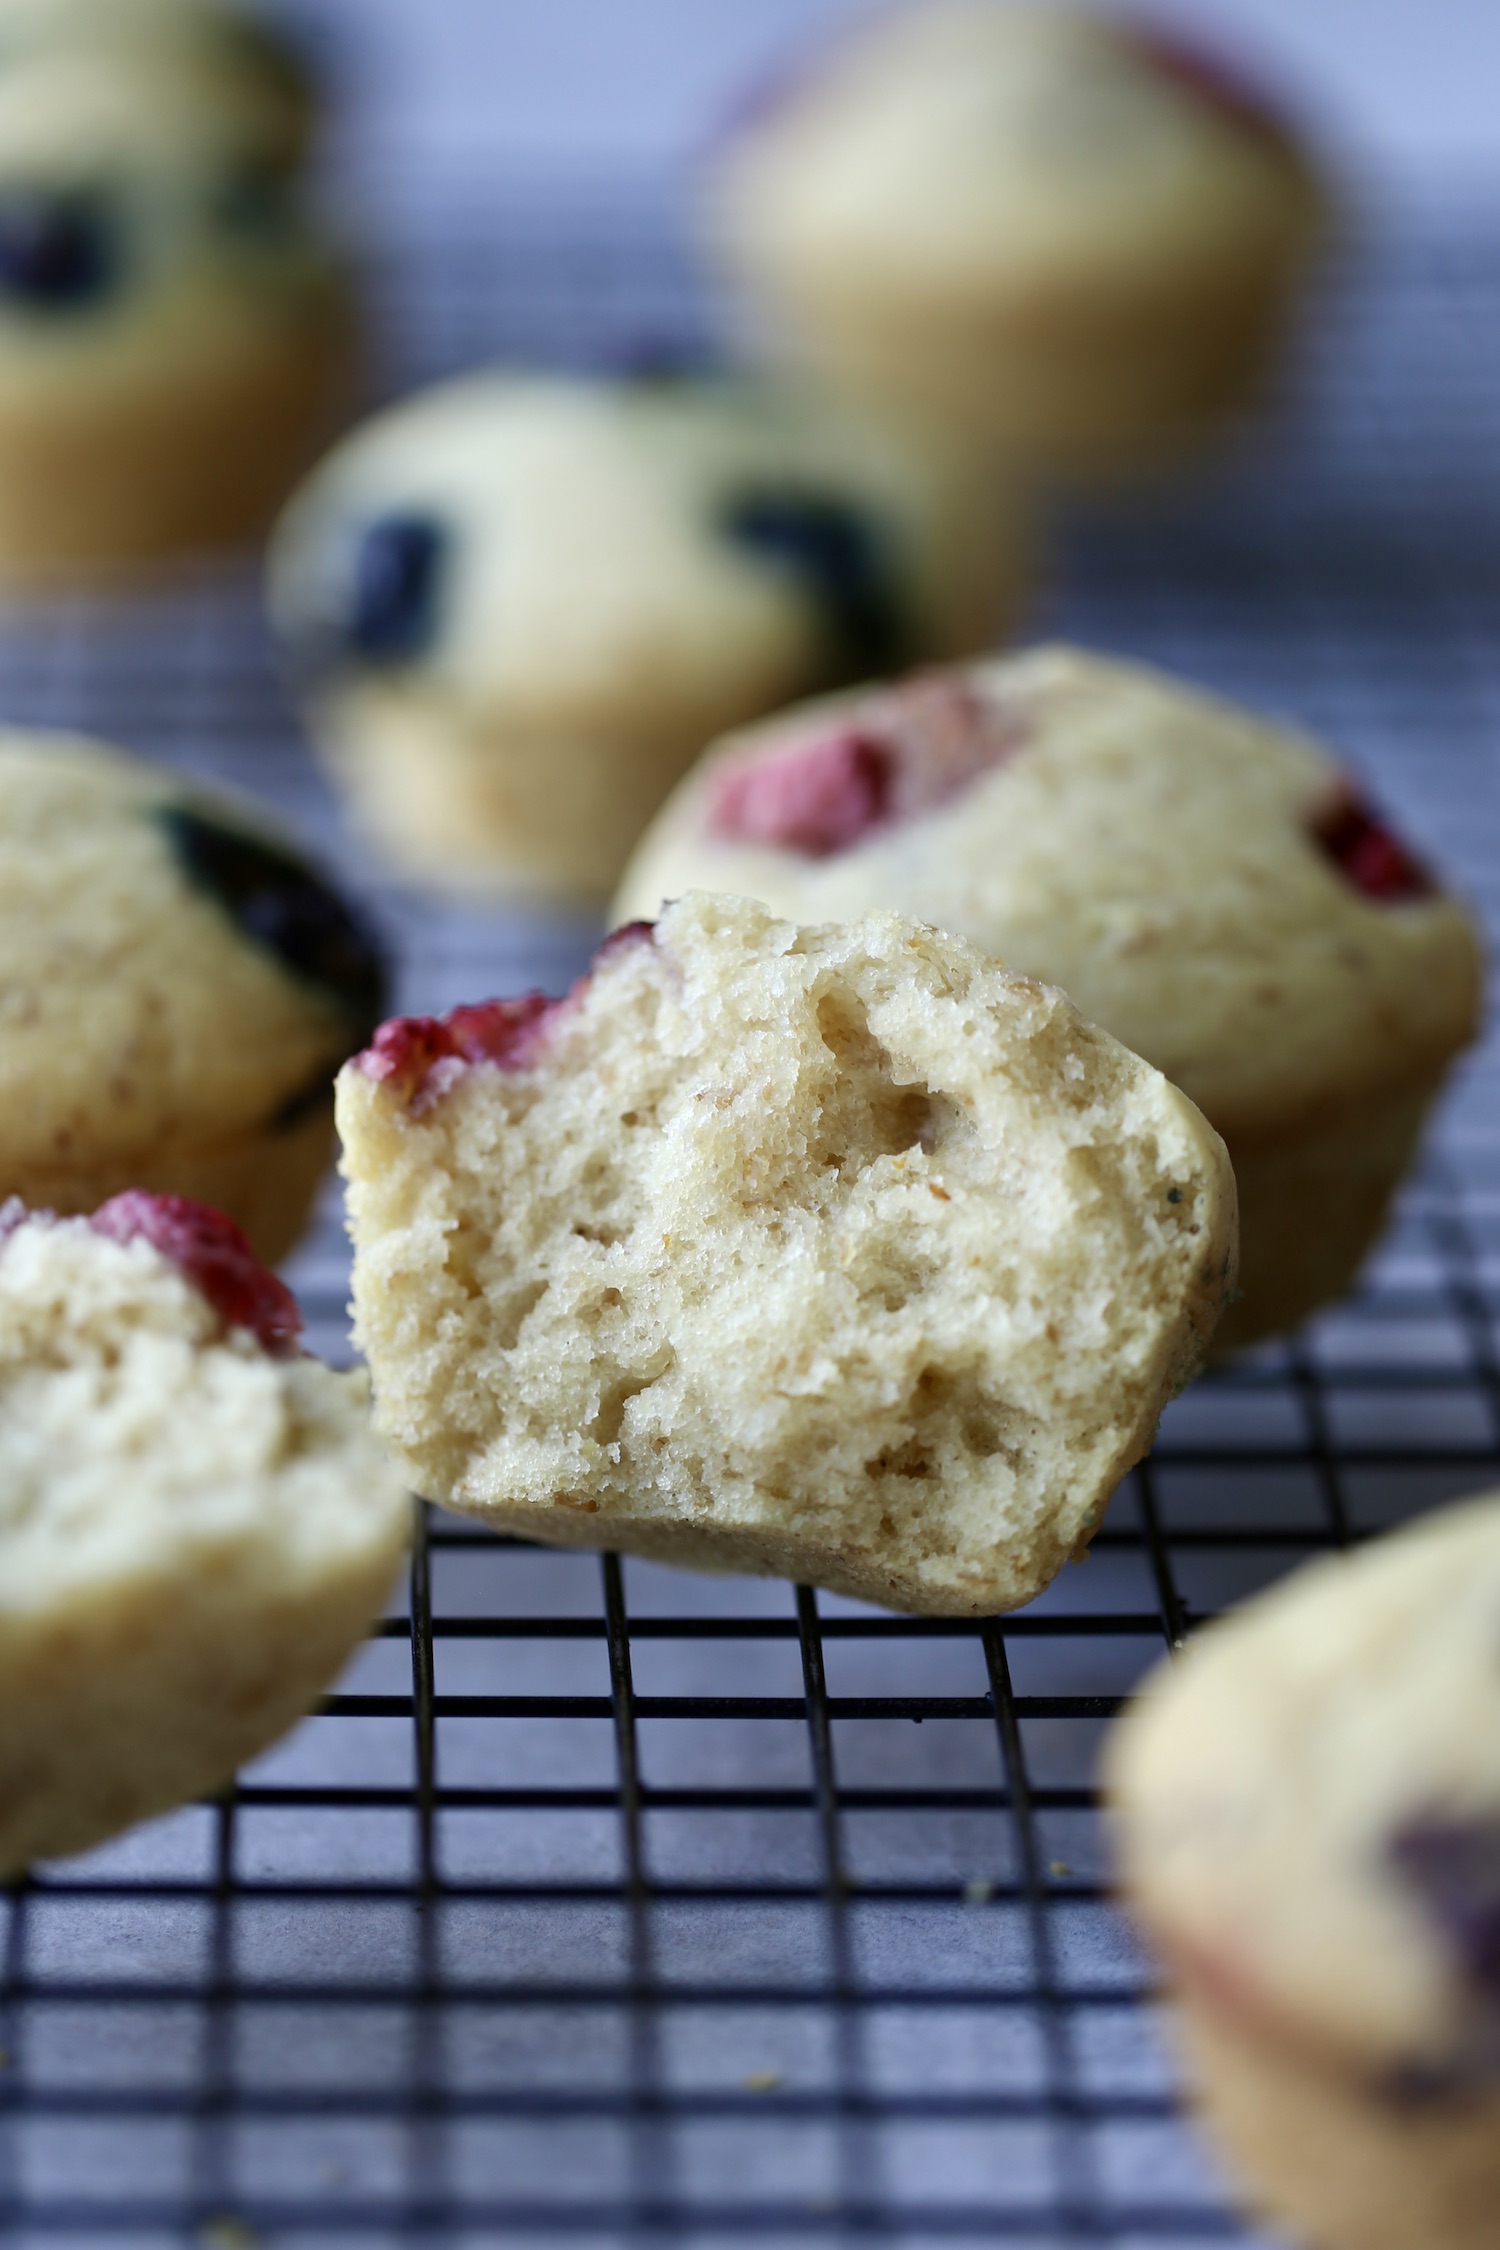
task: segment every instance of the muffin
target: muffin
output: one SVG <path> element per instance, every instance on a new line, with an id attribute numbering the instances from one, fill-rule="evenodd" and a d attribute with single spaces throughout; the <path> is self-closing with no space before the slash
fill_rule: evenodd
<path id="1" fill-rule="evenodd" d="M 1178 1083 L 1226 1138 L 1236 1170 L 1241 1211 L 1241 1295 L 1218 1332 L 1222 1350 L 1283 1330 L 1346 1289 L 1380 1229 L 1450 1061 L 1476 1029 L 1481 958 L 1476 927 L 1376 813 L 1349 774 L 1313 741 L 1147 668 L 1053 646 L 972 668 L 920 675 L 888 691 L 816 702 L 714 747 L 682 785 L 641 843 L 615 900 L 618 919 L 654 913 L 663 899 L 696 887 L 741 891 L 794 918 L 846 918 L 885 906 L 953 930 L 1011 964 L 1064 987 L 1082 1011 Z"/>
<path id="2" fill-rule="evenodd" d="M 125 1193 L 88 1219 L 0 1208 L 0 1880 L 18 1875 L 32 1860 L 80 1850 L 220 1784 L 288 1729 L 343 1666 L 389 1596 L 409 1532 L 410 1502 L 370 1432 L 365 1377 L 335 1373 L 297 1350 L 297 1305 L 222 1216 L 178 1199 Z"/>
<path id="3" fill-rule="evenodd" d="M 894 672 L 915 657 L 983 648 L 1011 617 L 1021 556 L 1013 521 L 940 455 L 899 445 L 800 402 L 725 383 L 584 381 L 486 373 L 443 385 L 382 414 L 339 448 L 294 502 L 272 550 L 272 616 L 303 689 L 310 726 L 367 828 L 399 869 L 443 887 L 578 904 L 603 904 L 644 821 L 711 735 L 817 687 Z"/>
<path id="4" fill-rule="evenodd" d="M 1432 1516 L 1360 1552 L 1319 1562 L 1194 1641 L 1182 1663 L 1158 1676 L 1118 1730 L 1106 1764 L 1126 1892 L 1166 1969 L 1203 2119 L 1258 2209 L 1319 2250 L 1495 2250 L 1500 2197 L 1500 1494 Z"/>
<path id="5" fill-rule="evenodd" d="M 306 154 L 316 125 L 316 95 L 298 56 L 262 18 L 212 0 L 0 0 L 0 68 L 49 50 L 68 47 L 96 51 L 105 46 L 134 55 L 159 54 L 174 60 L 192 56 L 219 70 L 250 78 L 281 103 L 285 124 L 285 145 L 288 156 Z"/>
<path id="6" fill-rule="evenodd" d="M 245 803 L 210 794 L 157 767 L 102 746 L 63 736 L 0 734 L 0 1194 L 67 1213 L 86 1212 L 130 1185 L 193 1197 L 229 1212 L 269 1262 L 283 1254 L 300 1232 L 333 1150 L 332 1081 L 340 1062 L 366 1040 L 386 1001 L 385 975 L 377 948 L 360 921 L 286 840 Z"/>
<path id="7" fill-rule="evenodd" d="M 1154 33 L 1072 8 L 934 0 L 874 17 L 828 47 L 724 138 L 705 180 L 705 232 L 761 348 L 866 404 L 945 427 L 1041 473 L 1096 473 L 1136 467 L 1194 444 L 1253 392 L 1278 340 L 1319 230 L 1324 201 L 1308 160 L 1272 109 L 1222 68 Z"/>
<path id="8" fill-rule="evenodd" d="M 139 7 L 95 29 L 95 10 L 0 3 L 0 586 L 41 586 L 249 538 L 260 531 L 347 407 L 352 381 L 352 323 L 346 283 L 304 209 L 300 163 L 307 132 L 307 98 L 265 42 L 208 9 Z"/>
<path id="9" fill-rule="evenodd" d="M 888 914 L 845 927 L 795 927 L 742 900 L 696 896 L 611 939 L 568 999 L 499 1001 L 387 1025 L 339 1077 L 338 1114 L 354 1251 L 354 1333 L 372 1368 L 377 1427 L 420 1492 L 531 1539 L 624 1549 L 692 1567 L 785 1575 L 896 1608 L 979 1617 L 1025 1602 L 1088 1540 L 1117 1481 L 1149 1446 L 1162 1405 L 1193 1368 L 1233 1277 L 1235 1190 L 1222 1144 L 1187 1100 L 1049 989 L 997 967 L 968 945 Z"/>

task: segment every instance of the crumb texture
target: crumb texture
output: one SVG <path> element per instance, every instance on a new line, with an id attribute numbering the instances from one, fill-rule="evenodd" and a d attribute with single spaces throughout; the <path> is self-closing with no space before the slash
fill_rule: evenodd
<path id="1" fill-rule="evenodd" d="M 379 1425 L 423 1492 L 545 1539 L 627 1546 L 697 1564 L 798 1575 L 897 1606 L 980 1614 L 1029 1598 L 1092 1530 L 1116 1480 L 1148 1445 L 1160 1409 L 1210 1333 L 1233 1268 L 1234 1188 L 1222 1146 L 1189 1102 L 1047 988 L 999 969 L 967 945 L 886 914 L 851 927 L 797 928 L 740 899 L 690 897 L 665 912 L 651 941 L 609 947 L 524 1068 L 475 1061 L 426 1104 L 351 1064 L 338 1097 L 355 1245 L 355 1332 L 372 1365 Z"/>
<path id="2" fill-rule="evenodd" d="M 216 1307 L 142 1235 L 116 1241 L 81 1220 L 10 1213 L 0 1246 L 0 1873 L 84 1845 L 216 1785 L 299 1717 L 348 1657 L 387 1597 L 407 1535 L 405 1489 L 370 1435 L 364 1377 L 336 1374 L 310 1358 L 269 1355 L 246 1328 L 226 1328 Z"/>

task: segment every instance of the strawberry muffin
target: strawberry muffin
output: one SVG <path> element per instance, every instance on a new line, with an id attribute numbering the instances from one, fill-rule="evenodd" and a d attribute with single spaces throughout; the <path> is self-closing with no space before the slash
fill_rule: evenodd
<path id="1" fill-rule="evenodd" d="M 1075 474 L 1134 468 L 1197 442 L 1252 392 L 1279 339 L 1321 225 L 1324 198 L 1308 160 L 1270 104 L 1221 65 L 1151 30 L 1069 7 L 936 0 L 876 15 L 833 43 L 727 136 L 709 171 L 706 234 L 762 348 L 868 405 L 957 432 L 1034 471 Z"/>
<path id="2" fill-rule="evenodd" d="M 339 1078 L 339 1114 L 353 1243 L 355 1335 L 371 1366 L 378 1428 L 420 1492 L 532 1539 L 624 1549 L 695 1567 L 787 1575 L 897 1608 L 980 1617 L 1027 1601 L 1088 1541 L 1118 1480 L 1149 1446 L 1161 1407 L 1194 1368 L 1234 1276 L 1234 1186 L 1222 1144 L 1188 1100 L 1048 988 L 1000 968 L 966 944 L 889 914 L 842 926 L 797 927 L 744 900 L 695 896 L 608 941 L 589 976 L 561 1003 L 534 996 L 388 1024 Z"/>
<path id="3" fill-rule="evenodd" d="M 1449 1064 L 1477 1027 L 1481 942 L 1472 918 L 1384 821 L 1351 775 L 1313 741 L 1147 668 L 1055 646 L 963 670 L 920 675 L 891 690 L 814 703 L 714 747 L 681 787 L 639 847 L 615 903 L 619 918 L 654 913 L 663 899 L 697 886 L 743 892 L 792 917 L 848 917 L 884 906 L 928 920 L 1067 990 L 1080 1009 L 1182 1086 L 1227 1140 L 1240 1186 L 1242 1295 L 1220 1329 L 1220 1349 L 1282 1331 L 1347 1288 L 1380 1228 Z"/>
<path id="4" fill-rule="evenodd" d="M 388 1598 L 410 1530 L 405 1488 L 370 1433 L 365 1377 L 335 1373 L 298 1351 L 298 1308 L 228 1220 L 182 1199 L 126 1192 L 86 1219 L 0 1206 L 0 1880 L 38 1859 L 80 1850 L 222 1784 L 302 1716 L 353 1653 Z"/>
<path id="5" fill-rule="evenodd" d="M 0 69 L 39 53 L 62 48 L 111 48 L 123 56 L 160 55 L 173 59 L 197 57 L 204 65 L 248 79 L 281 104 L 288 153 L 306 154 L 316 123 L 317 98 L 298 54 L 262 17 L 213 0 L 0 0 Z"/>

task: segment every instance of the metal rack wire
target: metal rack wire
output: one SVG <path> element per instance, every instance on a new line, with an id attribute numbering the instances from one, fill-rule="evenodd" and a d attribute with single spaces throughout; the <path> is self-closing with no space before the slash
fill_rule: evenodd
<path id="1" fill-rule="evenodd" d="M 525 1548 L 438 1516 L 422 1524 L 409 1597 L 318 1714 L 230 1792 L 0 1896 L 0 2236 L 9 2244 L 253 2245 L 952 2242 L 1200 2246 L 1248 2239 L 1179 2116 L 1143 1965 L 1112 1908 L 1091 1780 L 1098 1733 L 1148 1662 L 1202 1619 L 1301 1558 L 1500 1475 L 1500 1152 L 1494 1050 L 1481 1050 L 1447 1107 L 1433 1153 L 1359 1295 L 1295 1341 L 1203 1381 L 1168 1412 L 1156 1452 L 1120 1493 L 1090 1558 L 1023 1614 L 980 1627 L 887 1616 L 810 1591 Z M 1209 484 L 1067 530 L 1048 626 L 1148 655 L 1303 719 L 1345 745 L 1415 833 L 1494 910 L 1500 861 L 1500 394 L 1500 229 L 1425 221 L 1368 257 L 1331 292 L 1277 425 Z M 281 702 L 244 576 L 0 622 L 0 706 L 9 718 L 91 727 L 272 797 L 382 903 L 415 1007 L 568 977 L 589 946 L 586 929 L 460 916 L 387 889 L 342 832 Z M 705 311 L 657 218 L 616 209 L 432 218 L 374 274 L 394 382 L 501 349 L 585 363 L 703 339 Z M 345 1354 L 343 1246 L 334 1201 L 295 1268 L 317 1349 Z"/>

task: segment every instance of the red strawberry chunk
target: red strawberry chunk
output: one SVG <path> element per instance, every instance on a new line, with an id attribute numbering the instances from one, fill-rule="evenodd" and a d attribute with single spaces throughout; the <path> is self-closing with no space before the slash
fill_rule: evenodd
<path id="1" fill-rule="evenodd" d="M 1431 876 L 1392 829 L 1351 789 L 1342 789 L 1312 824 L 1313 837 L 1329 860 L 1356 890 L 1381 904 L 1399 903 L 1433 896 L 1436 887 Z"/>
<path id="2" fill-rule="evenodd" d="M 543 1041 L 546 1020 L 562 1003 L 537 991 L 521 997 L 460 1006 L 445 1017 L 413 1017 L 392 1019 L 378 1028 L 370 1046 L 356 1059 L 363 1074 L 378 1081 L 399 1080 L 413 1092 L 427 1081 L 438 1064 L 452 1060 L 464 1065 L 487 1060 L 505 1068 L 525 1068 Z"/>
<path id="3" fill-rule="evenodd" d="M 818 859 L 849 848 L 882 820 L 890 801 L 891 763 L 886 748 L 854 728 L 845 728 L 751 764 L 731 767 L 717 776 L 709 808 L 709 824 L 719 834 L 752 843 L 769 844 Z"/>
<path id="4" fill-rule="evenodd" d="M 711 782 L 706 809 L 707 828 L 721 837 L 822 858 L 852 848 L 872 832 L 910 820 L 950 802 L 1015 753 L 1028 733 L 1025 717 L 990 695 L 976 693 L 962 677 L 936 671 L 916 674 L 893 688 L 862 698 L 851 716 L 798 739 L 770 746 L 721 768 Z"/>
<path id="5" fill-rule="evenodd" d="M 228 1326 L 250 1329 L 267 1352 L 278 1357 L 294 1356 L 303 1321 L 292 1291 L 259 1261 L 242 1231 L 225 1214 L 185 1198 L 130 1189 L 96 1209 L 89 1222 L 96 1232 L 122 1244 L 141 1237 L 179 1268 Z"/>
<path id="6" fill-rule="evenodd" d="M 655 924 L 639 920 L 616 929 L 601 943 L 587 972 L 559 999 L 534 991 L 521 997 L 461 1005 L 442 1017 L 394 1018 L 378 1028 L 369 1047 L 353 1059 L 364 1077 L 394 1085 L 408 1105 L 419 1108 L 440 1095 L 470 1066 L 485 1062 L 503 1069 L 526 1070 L 540 1058 L 560 1013 L 575 1005 L 601 964 L 626 947 L 652 938 Z"/>
<path id="7" fill-rule="evenodd" d="M 607 935 L 596 950 L 588 972 L 576 982 L 569 996 L 574 997 L 580 994 L 600 967 L 608 960 L 639 943 L 654 942 L 655 922 L 648 920 L 638 919 L 618 926 Z"/>

